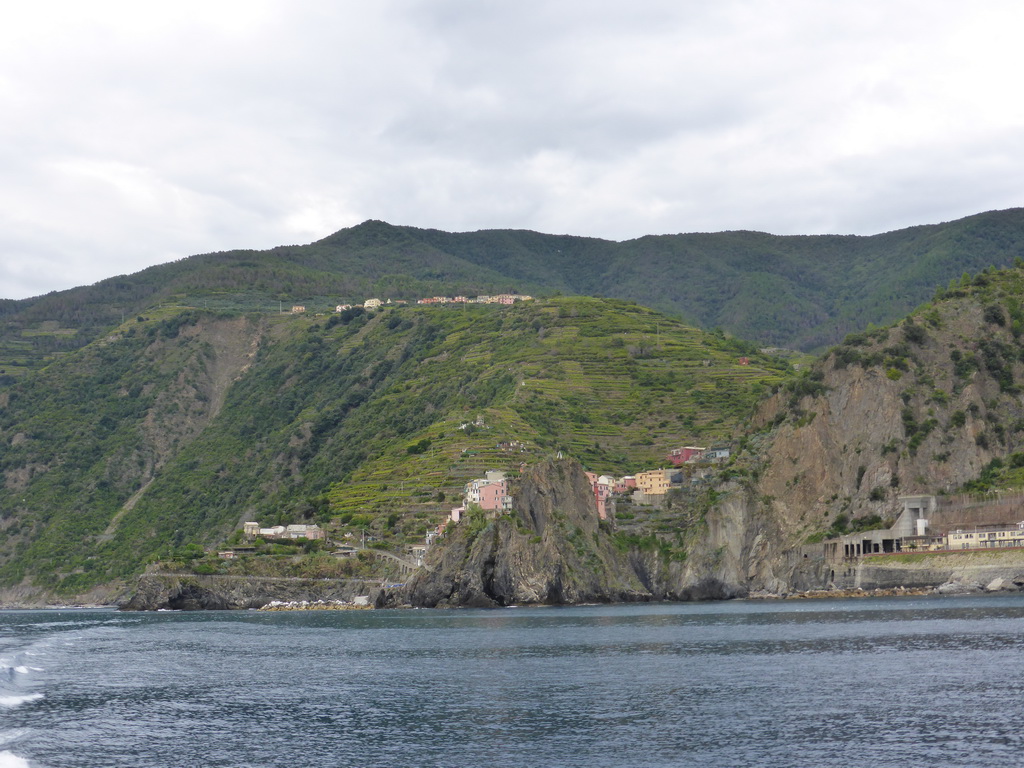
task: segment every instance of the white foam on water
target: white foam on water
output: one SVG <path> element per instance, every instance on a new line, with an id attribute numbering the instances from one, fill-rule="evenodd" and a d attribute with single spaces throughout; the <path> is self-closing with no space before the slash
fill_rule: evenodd
<path id="1" fill-rule="evenodd" d="M 0 751 L 0 768 L 31 768 L 31 764 L 26 759 L 7 751 Z"/>
<path id="2" fill-rule="evenodd" d="M 39 693 L 32 694 L 0 696 L 0 707 L 10 709 L 17 707 L 23 704 L 38 700 L 43 698 L 45 694 Z M 4 765 L 0 762 L 0 768 Z"/>

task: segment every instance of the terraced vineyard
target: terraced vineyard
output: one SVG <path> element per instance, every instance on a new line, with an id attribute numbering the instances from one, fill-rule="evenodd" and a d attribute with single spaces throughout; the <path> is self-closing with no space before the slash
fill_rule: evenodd
<path id="1" fill-rule="evenodd" d="M 463 380 L 465 391 L 490 387 L 494 395 L 475 407 L 460 399 L 428 426 L 388 445 L 328 491 L 331 512 L 344 529 L 370 526 L 387 535 L 415 537 L 444 518 L 460 497 L 465 483 L 492 468 L 515 473 L 521 464 L 560 451 L 580 458 L 594 471 L 621 474 L 662 465 L 667 452 L 680 444 L 726 442 L 761 393 L 781 381 L 792 368 L 787 361 L 762 354 L 743 342 L 704 332 L 629 302 L 579 298 L 561 298 L 516 307 L 404 308 L 396 311 L 411 324 L 436 325 L 435 345 L 419 363 L 415 377 L 385 396 L 397 400 L 416 398 L 420 380 Z M 501 451 L 499 444 L 520 441 L 525 448 Z M 374 330 L 366 328 L 360 341 L 371 344 Z M 341 351 L 350 351 L 356 342 L 349 340 Z"/>

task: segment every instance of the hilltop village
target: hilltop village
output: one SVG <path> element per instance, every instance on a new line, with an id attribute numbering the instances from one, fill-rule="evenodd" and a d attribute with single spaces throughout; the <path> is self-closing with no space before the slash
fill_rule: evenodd
<path id="1" fill-rule="evenodd" d="M 496 295 L 479 295 L 475 297 L 459 296 L 438 296 L 415 299 L 415 304 L 443 306 L 450 305 L 483 304 L 511 305 L 521 301 L 532 301 L 533 297 L 528 295 L 514 294 L 500 294 Z M 410 304 L 410 300 L 394 299 L 366 298 L 362 304 L 337 304 L 334 311 L 339 313 L 354 309 L 375 310 L 391 307 L 405 306 Z M 294 314 L 306 313 L 307 309 L 305 305 L 293 305 L 290 311 Z"/>

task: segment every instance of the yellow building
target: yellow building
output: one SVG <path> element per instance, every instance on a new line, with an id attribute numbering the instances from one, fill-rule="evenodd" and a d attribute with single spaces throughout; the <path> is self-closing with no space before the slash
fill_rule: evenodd
<path id="1" fill-rule="evenodd" d="M 670 471 L 662 469 L 641 472 L 636 474 L 636 488 L 643 493 L 650 496 L 664 495 L 668 492 L 670 483 Z"/>

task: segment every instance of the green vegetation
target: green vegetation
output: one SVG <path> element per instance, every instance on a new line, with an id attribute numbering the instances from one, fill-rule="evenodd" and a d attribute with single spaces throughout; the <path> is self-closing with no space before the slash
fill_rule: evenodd
<path id="1" fill-rule="evenodd" d="M 964 269 L 979 271 L 992 264 L 1007 265 L 1024 249 L 1024 211 L 1012 210 L 985 213 L 944 224 L 907 229 L 869 237 L 839 236 L 780 237 L 754 232 L 653 236 L 620 243 L 595 239 L 498 230 L 455 234 L 368 221 L 306 246 L 282 246 L 264 251 L 241 250 L 200 255 L 75 289 L 24 300 L 0 300 L 0 388 L 130 322 L 145 322 L 154 312 L 186 306 L 205 310 L 274 315 L 298 302 L 314 312 L 327 312 L 340 302 L 360 303 L 367 297 L 413 299 L 421 296 L 490 294 L 515 290 L 542 296 L 559 294 L 605 295 L 637 301 L 706 328 L 722 328 L 735 335 L 786 348 L 818 350 L 872 324 L 892 323 L 933 294 L 936 285 L 951 282 L 939 295 L 957 296 L 970 286 L 957 280 Z M 999 328 L 1001 319 L 1019 335 L 1024 321 L 1005 307 L 990 306 L 985 321 Z M 921 325 L 907 329 L 906 343 L 922 345 L 935 321 L 925 316 Z"/>
<path id="2" fill-rule="evenodd" d="M 366 537 L 370 547 L 400 550 L 442 521 L 468 479 L 563 451 L 594 470 L 619 474 L 658 465 L 672 446 L 721 442 L 732 437 L 762 396 L 778 391 L 791 427 L 817 429 L 829 416 L 813 399 L 830 393 L 836 370 L 863 368 L 902 399 L 902 419 L 879 452 L 892 467 L 889 484 L 867 488 L 863 469 L 856 476 L 858 501 L 888 502 L 923 473 L 897 470 L 900 462 L 929 457 L 952 468 L 953 440 L 974 440 L 988 464 L 968 491 L 1024 485 L 1015 457 L 1024 445 L 1024 412 L 1019 403 L 1024 365 L 1024 271 L 959 273 L 1005 261 L 1024 245 L 1024 212 L 1009 211 L 869 238 L 780 238 L 748 232 L 646 238 L 622 244 L 521 232 L 441 233 L 368 222 L 308 246 L 205 255 L 26 302 L 0 300 L 0 584 L 35 584 L 67 595 L 135 573 L 152 561 L 215 574 L 265 566 L 217 563 L 207 554 L 249 518 L 265 524 L 318 521 L 336 536 Z M 709 334 L 628 300 L 563 296 L 510 306 L 390 307 L 378 312 L 325 312 L 339 301 L 512 291 L 537 294 L 599 292 L 628 297 L 772 344 L 816 348 L 854 330 L 823 361 L 793 377 L 791 353 L 770 354 L 719 329 Z M 719 492 L 709 487 L 699 505 L 689 498 L 668 504 L 660 517 L 639 508 L 620 509 L 620 546 L 658 549 L 669 560 L 686 557 L 682 533 L 694 529 Z M 761 426 L 720 476 L 749 486 L 757 482 L 770 425 Z M 262 551 L 258 559 L 321 572 L 339 572 L 323 552 Z M 950 285 L 896 326 L 875 328 L 869 322 L 891 322 L 938 281 Z M 852 532 L 879 521 L 838 514 L 829 533 Z M 325 311 L 290 315 L 293 302 Z M 809 484 L 799 472 L 787 487 Z M 346 574 L 380 568 L 365 562 Z M 832 510 L 850 502 L 833 495 Z"/>
<path id="3" fill-rule="evenodd" d="M 877 514 L 860 516 L 852 519 L 847 514 L 839 514 L 833 519 L 832 524 L 828 530 L 816 533 L 807 538 L 807 543 L 814 543 L 851 534 L 867 531 L 888 528 L 894 524 L 893 520 L 883 518 Z"/>
<path id="4" fill-rule="evenodd" d="M 247 518 L 269 524 L 311 521 L 400 550 L 442 521 L 465 482 L 489 469 L 517 469 L 520 463 L 563 451 L 602 471 L 626 472 L 661 463 L 667 451 L 683 442 L 714 442 L 728 437 L 764 392 L 784 381 L 790 364 L 723 334 L 706 334 L 627 301 L 560 298 L 511 306 L 403 307 L 376 313 L 343 313 L 325 320 L 310 316 L 248 316 L 192 310 L 155 312 L 9 386 L 0 416 L 1 471 L 0 580 L 10 585 L 28 577 L 36 584 L 67 593 L 135 573 L 145 561 L 174 559 L 184 545 L 217 545 Z"/>
<path id="5" fill-rule="evenodd" d="M 986 464 L 977 478 L 964 484 L 960 490 L 969 493 L 987 493 L 995 490 L 1024 488 L 1024 452 L 1015 452 L 1004 458 L 996 457 Z"/>

